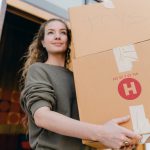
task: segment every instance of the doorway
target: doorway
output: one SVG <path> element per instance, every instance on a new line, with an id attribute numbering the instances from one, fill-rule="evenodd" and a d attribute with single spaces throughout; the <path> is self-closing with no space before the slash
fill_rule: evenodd
<path id="1" fill-rule="evenodd" d="M 27 50 L 28 47 L 39 27 L 41 23 L 45 21 L 45 20 L 38 18 L 27 13 L 7 5 L 6 15 L 5 16 L 2 34 L 0 44 L 0 117 L 0 145 L 1 149 L 6 150 L 24 150 L 29 148 L 28 140 L 24 128 L 21 123 L 22 118 L 24 117 L 24 113 L 22 111 L 20 107 L 19 98 L 20 93 L 19 88 L 19 80 L 20 76 L 19 71 L 22 67 L 24 60 L 20 58 L 22 58 Z"/>

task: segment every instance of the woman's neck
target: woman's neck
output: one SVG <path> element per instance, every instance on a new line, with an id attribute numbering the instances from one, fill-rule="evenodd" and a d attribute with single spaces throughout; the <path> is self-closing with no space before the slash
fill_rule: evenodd
<path id="1" fill-rule="evenodd" d="M 60 55 L 50 55 L 45 63 L 48 64 L 59 66 L 60 66 L 64 67 L 65 63 L 65 58 L 66 57 L 62 56 L 62 54 Z"/>

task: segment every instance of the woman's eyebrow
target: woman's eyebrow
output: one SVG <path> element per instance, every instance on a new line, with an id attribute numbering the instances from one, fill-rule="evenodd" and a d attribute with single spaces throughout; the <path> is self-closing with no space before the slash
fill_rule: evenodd
<path id="1" fill-rule="evenodd" d="M 46 30 L 50 30 L 54 31 L 56 29 L 48 29 Z"/>
<path id="2" fill-rule="evenodd" d="M 56 31 L 54 30 L 56 29 L 48 28 L 50 29 L 46 29 L 49 30 Z M 63 28 L 58 30 L 63 30 L 67 31 L 67 29 Z"/>
<path id="3" fill-rule="evenodd" d="M 67 29 L 64 28 L 62 29 L 59 30 L 63 30 L 67 31 Z"/>

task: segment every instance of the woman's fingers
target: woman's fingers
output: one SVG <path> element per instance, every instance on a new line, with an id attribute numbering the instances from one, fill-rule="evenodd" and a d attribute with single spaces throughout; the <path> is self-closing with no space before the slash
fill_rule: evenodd
<path id="1" fill-rule="evenodd" d="M 140 143 L 138 142 L 143 138 L 141 136 L 126 128 L 123 128 L 122 126 L 123 131 L 122 129 L 124 135 L 127 137 L 134 139 L 131 141 L 133 141 L 133 145 L 134 144 Z M 131 116 L 126 116 L 124 117 L 116 118 L 112 120 L 114 123 L 119 124 L 124 123 L 128 121 L 129 121 L 130 117 Z"/>
<path id="2" fill-rule="evenodd" d="M 122 149 L 126 149 L 131 148 L 138 143 L 141 138 L 141 136 L 128 129 L 121 126 L 119 124 L 129 121 L 130 117 L 128 116 L 124 116 L 126 117 L 117 118 L 105 123 L 102 127 L 101 130 L 100 138 L 100 142 L 101 142 L 105 145 L 111 148 L 117 149 L 116 148 Z"/>
<path id="3" fill-rule="evenodd" d="M 127 137 L 124 137 L 122 144 L 122 147 L 121 145 L 120 150 L 131 150 L 135 149 L 138 143 L 136 139 L 136 143 L 134 139 L 131 139 Z"/>
<path id="4" fill-rule="evenodd" d="M 134 132 L 129 130 L 125 128 L 124 129 L 123 134 L 127 137 L 132 138 L 133 145 L 134 144 L 140 143 L 139 142 L 142 138 L 143 137 L 138 134 L 134 133 Z"/>
<path id="5" fill-rule="evenodd" d="M 132 140 L 129 138 L 125 136 L 124 137 L 122 140 L 121 150 L 122 148 L 123 150 L 126 146 L 126 148 L 132 145 Z"/>
<path id="6" fill-rule="evenodd" d="M 112 121 L 117 124 L 119 124 L 124 123 L 129 121 L 130 117 L 129 115 L 122 117 L 113 119 Z"/>

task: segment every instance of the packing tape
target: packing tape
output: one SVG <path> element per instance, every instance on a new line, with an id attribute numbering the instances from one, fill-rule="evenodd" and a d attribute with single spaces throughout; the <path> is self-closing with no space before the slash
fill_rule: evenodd
<path id="1" fill-rule="evenodd" d="M 142 144 L 146 143 L 146 141 L 150 138 L 150 134 L 144 134 L 143 133 L 142 138 L 140 142 Z M 150 148 L 150 147 L 149 146 L 149 148 Z"/>
<path id="2" fill-rule="evenodd" d="M 137 61 L 138 57 L 134 46 L 133 44 L 129 44 L 121 47 L 113 48 L 113 53 L 115 57 L 116 62 L 118 69 L 119 72 L 122 72 L 131 71 L 133 66 L 133 62 L 136 61 Z"/>
<path id="3" fill-rule="evenodd" d="M 131 117 L 133 128 L 133 130 L 137 133 L 142 135 L 142 139 L 141 142 L 142 144 L 145 143 L 150 136 L 150 125 L 149 121 L 146 117 L 144 109 L 144 106 L 142 105 L 137 105 L 135 106 L 130 106 L 129 109 Z"/>

